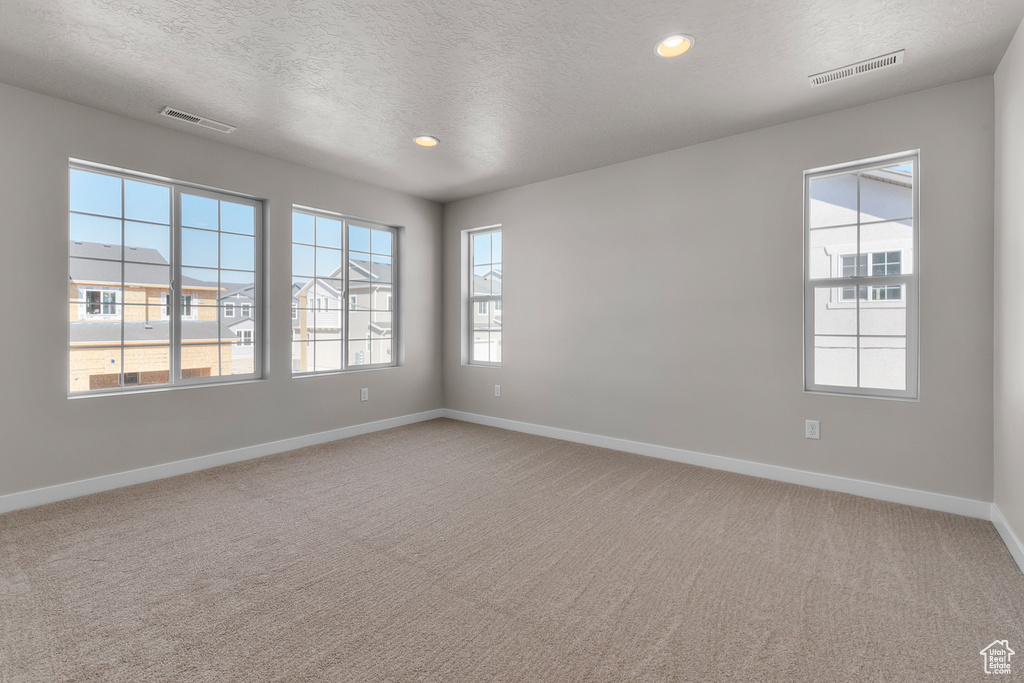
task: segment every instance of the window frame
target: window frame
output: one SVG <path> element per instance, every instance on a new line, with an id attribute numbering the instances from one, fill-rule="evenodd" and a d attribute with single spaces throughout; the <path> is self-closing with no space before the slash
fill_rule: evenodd
<path id="1" fill-rule="evenodd" d="M 399 310 L 402 299 L 400 294 L 402 253 L 404 246 L 403 226 L 300 205 L 292 205 L 291 249 L 297 245 L 318 247 L 314 236 L 314 245 L 304 242 L 295 242 L 294 214 L 298 213 L 341 222 L 341 252 L 342 274 L 337 310 L 330 308 L 328 299 L 323 296 L 323 310 L 317 296 L 311 306 L 304 310 L 318 310 L 324 313 L 337 313 L 339 322 L 341 341 L 341 369 L 314 369 L 301 372 L 295 370 L 292 363 L 291 378 L 298 378 L 340 374 L 400 367 L 403 347 L 402 329 Z M 386 363 L 360 364 L 349 364 L 349 352 L 353 341 L 361 344 L 362 340 L 350 339 L 350 312 L 359 313 L 357 295 L 350 293 L 349 240 L 350 226 L 391 232 L 391 291 L 388 295 L 389 308 L 387 312 L 391 314 L 391 360 Z M 293 350 L 296 344 L 306 344 L 308 349 L 313 346 L 313 340 L 296 338 L 293 323 L 301 317 L 302 306 L 296 303 L 289 324 L 290 351 L 288 356 L 294 361 Z M 293 286 L 296 277 L 293 264 L 288 286 Z M 327 277 L 315 274 L 310 280 L 314 282 Z M 370 351 L 372 340 L 368 334 L 366 351 Z"/>
<path id="2" fill-rule="evenodd" d="M 68 399 L 75 399 L 114 394 L 175 390 L 194 386 L 231 384 L 263 379 L 263 346 L 265 342 L 262 331 L 264 235 L 265 205 L 263 200 L 243 193 L 207 187 L 146 173 L 69 157 L 67 167 L 69 188 L 65 203 L 68 250 L 66 258 L 69 276 L 72 261 L 71 246 L 71 226 L 70 183 L 71 172 L 76 170 L 113 177 L 123 181 L 135 181 L 169 188 L 169 260 L 170 280 L 167 291 L 161 293 L 160 320 L 168 322 L 169 365 L 167 369 L 168 381 L 163 383 L 129 385 L 124 382 L 124 376 L 135 374 L 141 379 L 143 371 L 125 371 L 124 360 L 127 346 L 123 331 L 120 344 L 109 348 L 119 348 L 121 386 L 99 389 L 71 390 L 70 382 L 65 385 Z M 192 315 L 182 316 L 182 291 L 189 288 L 182 285 L 182 244 L 181 199 L 183 193 L 253 207 L 253 296 L 253 372 L 227 375 L 185 377 L 182 368 L 182 321 L 198 320 L 198 303 L 190 303 Z M 71 343 L 72 321 L 69 315 L 65 341 L 65 377 L 70 378 L 72 369 L 71 353 L 74 348 Z M 234 346 L 229 337 L 218 337 L 219 354 Z M 117 303 L 124 311 L 123 292 L 127 285 L 122 276 Z M 222 309 L 218 293 L 215 302 L 219 334 Z M 124 223 L 131 221 L 124 217 L 122 207 L 122 227 L 121 244 L 124 245 Z M 218 271 L 223 270 L 220 266 L 220 247 L 218 247 Z M 168 300 L 171 304 L 171 316 L 167 316 Z M 122 274 L 126 261 L 121 253 Z M 217 231 L 219 246 L 221 231 L 219 225 Z"/>
<path id="3" fill-rule="evenodd" d="M 809 393 L 918 402 L 920 393 L 920 221 L 920 192 L 921 180 L 920 149 L 845 163 L 805 170 L 803 176 L 803 258 L 804 302 L 803 338 L 804 354 L 803 377 L 804 392 Z M 840 277 L 810 279 L 810 184 L 812 180 L 864 172 L 905 163 L 912 164 L 912 247 L 911 272 L 898 275 L 842 277 L 842 258 L 839 259 Z M 815 347 L 814 290 L 818 288 L 838 289 L 843 304 L 858 308 L 862 303 L 891 304 L 906 308 L 906 389 L 902 390 L 817 384 L 812 380 L 815 376 Z M 870 291 L 872 287 L 885 287 L 902 285 L 902 299 L 872 300 Z M 857 294 L 851 299 L 842 299 L 843 288 L 854 287 Z M 869 287 L 868 299 L 859 299 L 859 287 Z M 861 227 L 861 211 L 858 205 L 856 226 Z M 901 263 L 905 263 L 906 251 L 900 253 Z M 870 270 L 872 257 L 868 256 L 867 265 Z M 858 346 L 860 337 L 858 315 Z M 858 204 L 860 200 L 860 191 L 858 186 Z"/>
<path id="4" fill-rule="evenodd" d="M 501 361 L 491 361 L 473 360 L 474 338 L 474 316 L 478 305 L 482 303 L 486 305 L 493 303 L 495 310 L 499 312 L 505 289 L 503 278 L 504 272 L 504 237 L 502 224 L 488 226 L 464 231 L 463 252 L 465 257 L 463 262 L 464 294 L 463 316 L 464 322 L 462 361 L 464 365 L 483 367 L 500 368 L 504 359 L 504 352 L 502 348 Z M 502 281 L 501 294 L 475 295 L 473 287 L 474 281 L 474 239 L 478 236 L 495 233 L 502 234 Z M 504 329 L 502 325 L 502 343 L 504 340 Z"/>

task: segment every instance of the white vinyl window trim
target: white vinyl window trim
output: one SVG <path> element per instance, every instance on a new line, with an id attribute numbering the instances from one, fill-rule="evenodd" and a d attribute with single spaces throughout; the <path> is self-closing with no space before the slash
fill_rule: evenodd
<path id="1" fill-rule="evenodd" d="M 475 329 L 475 318 L 482 308 L 485 314 L 492 304 L 496 311 L 500 311 L 504 291 L 503 272 L 503 262 L 496 264 L 502 268 L 502 286 L 500 294 L 476 294 L 474 290 L 474 280 L 475 274 L 474 241 L 476 237 L 491 234 L 502 235 L 502 225 L 498 224 L 486 227 L 464 231 L 463 253 L 464 293 L 465 303 L 462 308 L 464 319 L 462 363 L 466 365 L 501 368 L 501 361 L 487 361 L 474 359 Z M 503 327 L 500 332 L 503 342 Z M 494 316 L 497 321 L 500 316 Z"/>
<path id="2" fill-rule="evenodd" d="M 803 226 L 804 312 L 804 392 L 872 398 L 919 401 L 920 355 L 919 349 L 920 207 L 920 150 L 912 151 L 877 157 L 850 163 L 812 169 L 804 171 L 804 222 Z M 909 261 L 909 272 L 898 275 L 842 277 L 841 270 L 839 276 L 811 279 L 810 274 L 810 183 L 817 179 L 860 173 L 910 163 L 912 170 L 912 257 Z M 853 305 L 858 311 L 857 375 L 859 384 L 860 370 L 860 328 L 859 311 L 862 304 L 898 304 L 906 308 L 905 327 L 905 390 L 855 386 L 842 386 L 815 382 L 815 288 L 836 289 L 841 292 L 851 287 L 859 294 L 861 286 L 885 290 L 891 287 L 901 287 L 899 300 L 872 300 L 870 292 L 866 301 L 856 296 L 846 300 L 843 305 Z M 859 245 L 861 225 L 860 188 L 858 184 L 856 225 Z M 902 253 L 901 260 L 906 259 L 907 253 Z M 871 268 L 870 257 L 867 268 Z"/>

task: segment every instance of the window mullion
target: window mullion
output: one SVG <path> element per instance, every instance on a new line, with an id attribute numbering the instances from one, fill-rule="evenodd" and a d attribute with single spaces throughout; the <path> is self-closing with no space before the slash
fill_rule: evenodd
<path id="1" fill-rule="evenodd" d="M 120 296 L 120 374 L 118 386 L 123 388 L 124 384 L 125 360 L 125 333 L 126 311 L 124 303 L 125 281 L 125 226 L 125 186 L 124 179 L 120 178 L 121 192 L 120 228 L 121 232 L 120 281 Z M 115 310 L 117 310 L 117 301 L 115 296 Z M 102 302 L 99 313 L 103 313 Z M 101 301 L 103 297 L 101 293 L 100 297 Z"/>
<path id="2" fill-rule="evenodd" d="M 171 347 L 171 365 L 169 371 L 169 382 L 172 386 L 181 382 L 182 353 L 182 334 L 180 318 L 181 312 L 182 273 L 181 232 L 181 189 L 177 186 L 173 186 L 173 194 L 171 224 L 172 256 L 171 281 L 168 294 L 170 311 L 168 319 Z"/>
<path id="3" fill-rule="evenodd" d="M 343 370 L 349 368 L 349 330 L 351 324 L 349 318 L 351 310 L 350 299 L 350 278 L 349 237 L 350 223 L 348 219 L 343 219 L 342 224 L 342 295 L 339 305 L 342 309 L 340 316 L 340 323 L 342 340 L 341 347 L 341 359 L 340 366 Z"/>

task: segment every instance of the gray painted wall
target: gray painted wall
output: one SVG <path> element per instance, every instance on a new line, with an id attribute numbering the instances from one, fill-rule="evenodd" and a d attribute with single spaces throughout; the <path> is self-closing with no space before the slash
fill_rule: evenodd
<path id="1" fill-rule="evenodd" d="M 266 157 L 171 129 L 150 125 L 0 84 L 0 198 L 3 246 L 0 250 L 0 288 L 7 302 L 0 339 L 3 379 L 0 390 L 0 494 L 23 491 L 441 407 L 441 207 L 435 203 Z M 269 373 L 259 382 L 124 395 L 67 399 L 67 166 L 69 156 L 265 198 Z M 296 203 L 406 226 L 401 276 L 406 347 L 404 367 L 292 380 L 290 373 L 290 209 Z M 359 387 L 369 387 L 371 401 L 359 402 Z"/>
<path id="2" fill-rule="evenodd" d="M 996 204 L 995 217 L 995 457 L 995 480 L 994 501 L 1019 538 L 1024 538 L 1024 308 L 1021 295 L 1024 288 L 1024 136 L 1024 31 L 1019 28 L 995 75 Z"/>
<path id="3" fill-rule="evenodd" d="M 986 77 L 451 204 L 445 207 L 444 274 L 445 406 L 453 409 L 982 500 L 992 500 L 992 418 L 993 80 Z M 921 148 L 921 402 L 908 402 L 805 394 L 802 389 L 802 172 L 806 169 L 913 149 Z M 504 230 L 503 368 L 464 367 L 460 361 L 460 231 L 499 222 Z M 804 440 L 804 419 L 821 420 L 821 441 Z M 493 384 L 502 384 L 502 398 L 494 398 Z"/>

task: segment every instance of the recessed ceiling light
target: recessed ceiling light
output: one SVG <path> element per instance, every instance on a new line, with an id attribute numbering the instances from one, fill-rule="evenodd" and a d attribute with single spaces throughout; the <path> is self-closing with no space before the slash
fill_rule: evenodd
<path id="1" fill-rule="evenodd" d="M 423 147 L 433 147 L 439 145 L 439 141 L 436 137 L 425 135 L 421 135 L 414 139 L 415 143 Z"/>
<path id="2" fill-rule="evenodd" d="M 691 36 L 680 34 L 676 34 L 667 37 L 657 43 L 655 48 L 656 52 L 659 56 L 668 58 L 679 56 L 689 51 L 693 46 L 695 41 Z"/>

